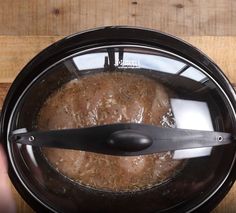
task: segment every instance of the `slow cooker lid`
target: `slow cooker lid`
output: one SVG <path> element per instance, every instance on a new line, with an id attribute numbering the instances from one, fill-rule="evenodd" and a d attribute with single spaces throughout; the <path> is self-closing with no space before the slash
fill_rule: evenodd
<path id="1" fill-rule="evenodd" d="M 188 200 L 197 200 L 200 192 L 202 196 L 202 200 L 215 191 L 230 169 L 234 157 L 233 144 L 233 129 L 235 117 L 234 110 L 230 101 L 218 82 L 212 77 L 208 71 L 202 69 L 191 62 L 175 54 L 161 49 L 138 45 L 122 45 L 118 44 L 98 47 L 74 53 L 60 60 L 41 72 L 24 91 L 13 110 L 8 130 L 9 137 L 8 144 L 12 161 L 20 179 L 36 198 L 49 207 L 55 210 L 62 211 L 81 209 L 108 208 L 110 202 L 118 206 L 133 194 L 128 191 L 118 193 L 117 197 L 109 197 L 109 194 L 114 192 L 88 186 L 79 183 L 66 177 L 50 166 L 41 151 L 41 147 L 48 147 L 80 150 L 108 155 L 125 156 L 136 156 L 171 151 L 171 158 L 175 160 L 183 160 L 187 163 L 177 176 L 171 177 L 170 181 L 157 186 L 153 185 L 150 189 L 144 188 L 130 204 L 135 203 L 143 196 L 155 196 L 156 205 L 150 207 L 139 204 L 135 208 L 149 211 L 151 207 L 159 211 L 176 206 L 181 205 Z M 126 108 L 126 114 L 120 110 L 121 119 L 110 122 L 99 123 L 99 116 L 94 126 L 92 123 L 76 128 L 66 124 L 65 127 L 39 128 L 38 123 L 39 112 L 48 100 L 57 92 L 64 89 L 69 89 L 67 85 L 76 81 L 75 85 L 81 87 L 80 82 L 84 82 L 83 87 L 92 78 L 99 77 L 97 81 L 109 79 L 113 75 L 117 82 L 113 81 L 113 88 L 111 82 L 103 96 L 113 93 L 120 97 L 116 92 L 117 86 L 123 79 L 127 85 L 135 85 L 134 80 L 145 79 L 145 84 L 147 88 L 143 97 L 137 93 L 134 99 L 125 103 L 113 103 L 118 108 Z M 64 106 L 64 100 L 61 98 L 61 104 L 54 105 L 55 109 L 50 116 L 52 120 L 62 112 L 60 108 Z M 168 102 L 161 106 L 163 96 L 159 95 L 160 86 L 164 88 Z M 84 205 L 85 200 L 92 197 L 95 201 L 95 206 Z M 107 199 L 105 207 L 100 205 L 101 195 Z M 133 119 L 132 113 L 139 117 L 141 111 L 143 114 L 140 119 Z M 90 95 L 88 100 L 84 99 L 89 103 L 94 96 Z M 88 83 L 87 93 L 93 86 Z M 122 79 L 118 76 L 130 76 Z M 153 95 L 152 99 L 144 99 Z M 91 111 L 88 107 L 86 115 Z M 140 109 L 135 106 L 139 103 Z M 154 120 L 155 115 L 160 116 Z M 190 192 L 184 193 L 185 189 Z M 130 92 L 126 91 L 122 95 Z M 130 112 L 130 117 L 126 115 Z M 152 94 L 153 89 L 156 93 Z"/>
<path id="2" fill-rule="evenodd" d="M 59 131 L 54 131 L 28 132 L 27 128 L 31 130 L 36 126 L 31 123 L 24 125 L 19 129 L 15 129 L 11 134 L 10 140 L 15 143 L 27 144 L 33 146 L 75 149 L 114 155 L 138 155 L 193 148 L 200 148 L 225 145 L 233 142 L 233 136 L 230 132 L 226 134 L 225 130 L 215 129 L 214 125 L 225 125 L 222 119 L 215 124 L 211 117 L 221 115 L 216 115 L 218 106 L 208 102 L 214 99 L 209 94 L 209 87 L 214 87 L 220 90 L 212 79 L 203 71 L 184 61 L 172 54 L 168 54 L 159 50 L 158 52 L 142 47 L 126 46 L 128 45 L 120 46 L 119 45 L 102 48 L 96 48 L 67 59 L 51 68 L 46 73 L 56 72 L 60 73 L 64 72 L 62 77 L 59 74 L 58 79 L 52 79 L 59 84 L 54 89 L 50 88 L 41 98 L 38 102 L 37 109 L 53 90 L 59 89 L 60 85 L 74 78 L 77 82 L 85 76 L 100 73 L 122 73 L 126 72 L 146 76 L 153 79 L 169 89 L 174 90 L 175 94 L 169 95 L 168 100 L 170 107 L 160 122 L 161 126 L 175 127 L 166 129 L 155 127 L 155 125 L 149 126 L 144 124 L 157 124 L 150 121 L 145 121 L 145 104 L 140 104 L 140 111 L 138 115 L 139 119 L 134 119 L 130 118 L 130 120 L 121 119 L 113 121 L 112 123 L 120 123 L 111 125 L 108 120 L 103 123 L 100 122 L 103 116 L 98 117 L 99 112 L 93 117 L 98 121 L 85 124 L 78 124 L 79 129 L 59 130 L 58 129 L 67 129 L 68 126 L 56 128 Z M 108 101 L 114 101 L 108 106 L 100 106 L 100 108 L 107 108 L 114 104 L 117 108 L 122 108 L 122 105 L 109 97 L 101 97 Z M 34 114 L 28 117 L 33 122 L 37 122 L 37 110 Z M 106 94 L 114 93 L 115 88 L 108 87 Z M 198 153 L 199 156 L 209 155 L 203 151 Z M 117 112 L 118 116 L 128 116 L 121 112 Z M 123 96 L 130 95 L 132 101 L 132 94 L 126 94 L 123 91 Z M 85 93 L 78 94 L 77 98 L 80 99 L 79 95 L 89 95 Z M 89 96 L 85 101 L 90 105 Z M 161 95 L 157 95 L 157 99 L 163 98 Z M 228 108 L 231 107 L 229 103 L 225 104 Z M 30 95 L 35 96 L 33 90 Z M 232 110 L 230 110 L 231 117 L 233 117 Z M 221 90 L 221 99 L 224 94 Z M 91 109 L 87 106 L 86 112 Z M 164 110 L 157 107 L 155 110 Z M 93 126 L 93 128 L 80 128 Z M 102 127 L 96 127 L 101 123 Z M 145 123 L 139 125 L 134 123 Z M 132 107 L 129 104 L 126 108 Z M 68 75 L 66 80 L 64 75 Z M 97 142 L 93 143 L 96 138 Z M 103 91 L 102 95 L 106 95 Z M 168 116 L 168 112 L 172 117 Z M 193 135 L 191 139 L 189 135 Z M 70 142 L 66 141 L 70 138 Z M 129 78 L 126 83 L 129 83 Z M 43 76 L 48 75 L 44 73 Z M 220 91 L 213 91 L 216 93 Z M 206 101 L 203 99 L 210 99 Z M 111 117 L 114 115 L 107 115 Z"/>

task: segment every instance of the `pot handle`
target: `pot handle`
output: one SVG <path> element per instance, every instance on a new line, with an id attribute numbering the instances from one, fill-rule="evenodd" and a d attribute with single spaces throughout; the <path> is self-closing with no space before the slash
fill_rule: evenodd
<path id="1" fill-rule="evenodd" d="M 151 154 L 161 152 L 178 150 L 195 148 L 219 146 L 232 143 L 236 140 L 231 133 L 208 131 L 192 130 L 172 128 L 166 128 L 143 124 L 131 123 L 114 124 L 99 126 L 85 128 L 44 131 L 27 132 L 27 129 L 20 129 L 13 131 L 9 138 L 11 143 L 16 143 L 42 147 L 50 147 L 79 150 L 99 153 L 111 155 L 126 156 L 131 156 Z"/>

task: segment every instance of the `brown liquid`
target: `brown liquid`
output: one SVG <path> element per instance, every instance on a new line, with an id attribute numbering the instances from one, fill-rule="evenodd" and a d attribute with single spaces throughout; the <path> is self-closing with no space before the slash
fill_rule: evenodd
<path id="1" fill-rule="evenodd" d="M 72 128 L 78 128 L 106 124 L 131 122 L 151 124 L 160 126 L 162 116 L 170 109 L 168 91 L 162 84 L 141 75 L 124 73 L 103 73 L 84 77 L 79 80 L 73 80 L 67 83 L 49 97 L 44 104 L 41 109 L 38 116 L 38 129 L 43 130 L 63 129 Z M 70 150 L 51 148 L 43 148 L 43 152 L 49 163 L 61 173 L 73 180 L 85 185 L 99 189 L 115 191 L 130 191 L 148 188 L 158 184 L 173 176 L 178 169 L 182 168 L 183 161 L 172 160 L 172 156 L 170 152 L 143 156 L 127 157 L 121 157 L 105 155 L 75 150 Z"/>

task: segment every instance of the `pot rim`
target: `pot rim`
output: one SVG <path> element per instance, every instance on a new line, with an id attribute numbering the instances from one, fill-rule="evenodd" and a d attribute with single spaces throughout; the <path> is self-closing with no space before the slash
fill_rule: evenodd
<path id="1" fill-rule="evenodd" d="M 149 45 L 155 49 L 162 49 L 180 56 L 201 68 L 201 70 L 207 70 L 207 72 L 217 83 L 224 90 L 226 95 L 229 99 L 233 107 L 236 108 L 236 95 L 229 81 L 218 66 L 206 55 L 196 48 L 184 41 L 168 34 L 143 28 L 131 27 L 115 27 L 104 27 L 81 32 L 66 37 L 49 46 L 33 58 L 22 70 L 13 83 L 7 95 L 2 109 L 1 124 L 1 141 L 6 152 L 9 165 L 9 175 L 12 182 L 25 200 L 30 203 L 33 208 L 37 210 L 42 209 L 43 211 L 47 210 L 55 211 L 44 203 L 38 205 L 40 201 L 28 190 L 26 186 L 18 184 L 23 182 L 19 178 L 19 177 L 11 159 L 9 151 L 7 147 L 7 137 L 7 128 L 9 120 L 9 114 L 12 110 L 13 104 L 21 92 L 20 87 L 28 85 L 30 81 L 30 71 L 39 65 L 38 71 L 43 68 L 48 68 L 48 64 L 52 64 L 50 60 L 45 63 L 45 59 L 52 59 L 57 62 L 57 57 L 61 58 L 61 54 L 67 49 L 67 54 L 75 46 L 81 48 L 88 49 L 88 47 L 95 44 L 99 46 L 115 42 L 118 43 L 127 42 L 139 44 L 145 46 Z M 235 155 L 231 168 L 231 169 L 225 179 L 211 195 L 201 203 L 197 205 L 188 212 L 191 212 L 197 210 L 208 211 L 214 208 L 223 198 L 232 186 L 236 176 L 235 172 L 236 166 L 234 162 L 235 160 Z"/>

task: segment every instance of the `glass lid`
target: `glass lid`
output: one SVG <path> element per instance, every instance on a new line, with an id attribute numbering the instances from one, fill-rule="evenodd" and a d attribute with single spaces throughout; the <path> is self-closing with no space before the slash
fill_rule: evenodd
<path id="1" fill-rule="evenodd" d="M 148 212 L 152 209 L 159 211 L 178 207 L 189 202 L 194 203 L 201 202 L 216 191 L 230 170 L 234 153 L 232 148 L 233 136 L 234 110 L 227 96 L 218 83 L 205 71 L 183 58 L 170 52 L 145 46 L 129 45 L 111 45 L 90 49 L 73 54 L 60 60 L 41 72 L 24 91 L 13 110 L 8 128 L 8 148 L 11 154 L 11 160 L 21 182 L 36 199 L 53 211 L 70 212 L 81 210 L 91 211 L 112 209 L 128 211 L 126 203 L 131 206 L 133 211 L 142 212 Z"/>

